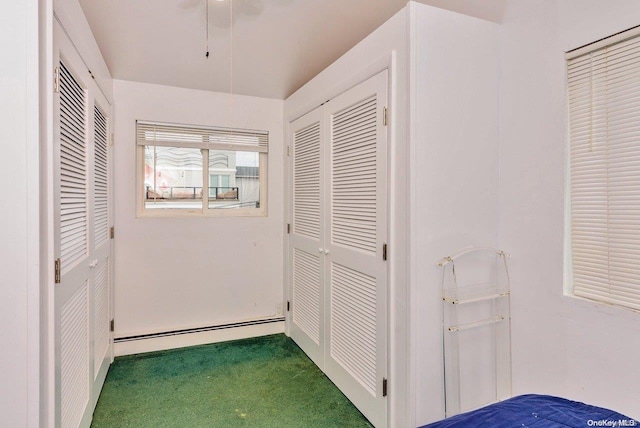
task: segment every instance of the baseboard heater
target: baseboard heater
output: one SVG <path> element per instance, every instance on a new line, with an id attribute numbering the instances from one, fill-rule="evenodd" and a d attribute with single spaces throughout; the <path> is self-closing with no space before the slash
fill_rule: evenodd
<path id="1" fill-rule="evenodd" d="M 285 317 L 280 317 L 278 318 L 272 318 L 239 322 L 213 326 L 201 327 L 162 332 L 115 338 L 114 339 L 114 343 L 126 342 L 130 341 L 166 337 L 187 334 L 205 332 L 233 328 L 266 324 L 285 321 Z"/>

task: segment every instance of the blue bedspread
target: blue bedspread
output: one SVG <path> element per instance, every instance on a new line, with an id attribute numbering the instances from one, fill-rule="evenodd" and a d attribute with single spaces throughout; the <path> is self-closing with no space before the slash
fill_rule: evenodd
<path id="1" fill-rule="evenodd" d="M 429 428 L 470 427 L 506 428 L 529 427 L 536 428 L 559 427 L 640 427 L 640 423 L 619 413 L 606 409 L 557 397 L 530 394 L 515 397 L 477 410 L 462 414 L 434 423 L 424 426 Z"/>

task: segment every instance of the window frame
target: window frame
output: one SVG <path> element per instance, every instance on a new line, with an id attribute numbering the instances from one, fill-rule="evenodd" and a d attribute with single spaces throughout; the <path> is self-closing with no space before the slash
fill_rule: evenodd
<path id="1" fill-rule="evenodd" d="M 162 126 L 181 127 L 187 129 L 209 129 L 213 131 L 219 130 L 227 132 L 232 131 L 240 133 L 251 132 L 258 132 L 266 134 L 268 139 L 269 132 L 206 126 L 175 124 L 141 120 L 136 120 L 136 136 L 135 140 L 136 148 L 136 189 L 135 193 L 136 201 L 136 218 L 183 218 L 206 217 L 267 217 L 268 213 L 267 207 L 268 203 L 268 152 L 255 151 L 259 156 L 260 208 L 243 208 L 215 209 L 209 208 L 209 178 L 210 174 L 209 159 L 209 150 L 219 150 L 215 148 L 201 148 L 203 162 L 202 175 L 203 182 L 202 199 L 200 199 L 202 206 L 198 209 L 172 208 L 145 208 L 145 147 L 161 147 L 154 144 L 142 145 L 138 144 L 138 124 L 155 124 Z M 163 147 L 197 148 L 187 143 L 169 145 Z M 225 150 L 234 151 L 233 147 Z M 248 152 L 255 153 L 250 150 L 244 150 Z"/>

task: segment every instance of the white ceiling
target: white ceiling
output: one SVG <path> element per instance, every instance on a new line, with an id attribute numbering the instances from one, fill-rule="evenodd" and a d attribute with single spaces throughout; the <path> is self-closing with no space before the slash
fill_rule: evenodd
<path id="1" fill-rule="evenodd" d="M 205 0 L 79 0 L 107 64 L 114 78 L 118 79 L 271 98 L 284 99 L 351 48 L 405 5 L 408 0 L 232 0 L 209 0 L 209 59 L 205 58 L 206 47 Z M 499 22 L 504 14 L 507 0 L 420 0 L 428 4 Z"/>

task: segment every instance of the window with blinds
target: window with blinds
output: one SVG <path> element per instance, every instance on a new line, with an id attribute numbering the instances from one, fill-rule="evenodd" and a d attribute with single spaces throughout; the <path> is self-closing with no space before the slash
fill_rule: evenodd
<path id="1" fill-rule="evenodd" d="M 171 215 L 175 214 L 216 215 L 266 215 L 266 170 L 269 142 L 268 131 L 258 131 L 169 124 L 138 121 L 136 135 L 141 170 L 139 174 L 142 180 L 139 212 L 144 215 Z"/>
<path id="2" fill-rule="evenodd" d="M 571 273 L 574 295 L 626 307 L 640 311 L 640 30 L 633 29 L 567 54 L 570 141 L 569 158 Z"/>

